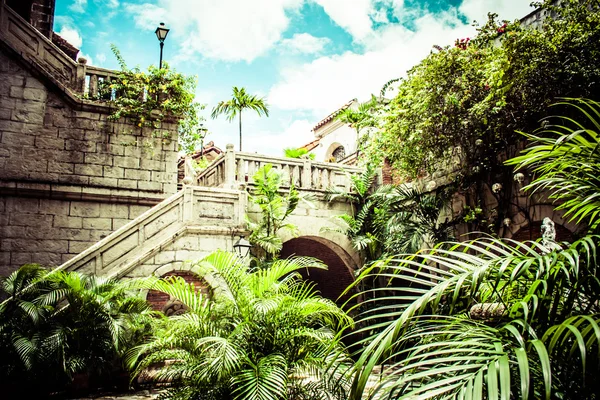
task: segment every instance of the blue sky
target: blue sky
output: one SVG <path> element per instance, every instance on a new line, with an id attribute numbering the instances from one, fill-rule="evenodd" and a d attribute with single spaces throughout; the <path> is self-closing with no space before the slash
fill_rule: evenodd
<path id="1" fill-rule="evenodd" d="M 158 64 L 159 48 L 154 31 L 159 22 L 165 22 L 171 30 L 165 43 L 164 59 L 180 72 L 198 77 L 197 100 L 207 105 L 206 124 L 212 134 L 207 138 L 223 148 L 228 143 L 238 143 L 237 123 L 229 123 L 223 118 L 213 120 L 207 117 L 215 103 L 230 98 L 231 86 L 244 86 L 251 93 L 265 97 L 270 107 L 270 118 L 259 118 L 249 113 L 244 114 L 244 151 L 281 156 L 283 148 L 299 146 L 314 139 L 310 129 L 322 118 L 352 98 L 366 100 L 371 93 L 378 93 L 382 85 L 391 79 L 404 76 L 406 71 L 429 53 L 433 45 L 451 45 L 456 38 L 473 36 L 472 20 L 484 21 L 488 11 L 497 12 L 502 18 L 512 20 L 530 13 L 529 0 L 210 0 L 56 0 L 56 13 L 54 30 L 81 49 L 81 54 L 89 59 L 93 65 L 114 69 L 118 67 L 110 49 L 110 43 L 116 44 L 130 67 L 137 65 L 144 69 L 151 64 Z"/>

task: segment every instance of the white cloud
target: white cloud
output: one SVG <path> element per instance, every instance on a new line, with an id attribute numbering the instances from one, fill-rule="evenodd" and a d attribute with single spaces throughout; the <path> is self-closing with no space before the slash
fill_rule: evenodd
<path id="1" fill-rule="evenodd" d="M 289 13 L 298 9 L 304 0 L 256 0 L 252 1 L 222 0 L 218 2 L 211 0 L 160 0 L 158 6 L 152 4 L 126 5 L 126 10 L 133 14 L 137 25 L 146 29 L 154 29 L 161 20 L 179 28 L 173 34 L 183 38 L 182 51 L 186 53 L 198 53 L 206 57 L 229 61 L 251 61 L 264 54 L 276 43 L 280 41 L 281 35 L 289 25 Z"/>
<path id="2" fill-rule="evenodd" d="M 72 4 L 69 7 L 70 10 L 74 12 L 80 13 L 84 13 L 87 5 L 87 0 L 74 0 Z"/>
<path id="3" fill-rule="evenodd" d="M 324 50 L 325 46 L 331 42 L 327 37 L 316 37 L 306 33 L 302 33 L 300 34 L 294 34 L 292 38 L 282 40 L 281 43 L 282 48 L 294 53 L 309 54 L 315 54 L 320 53 Z"/>
<path id="4" fill-rule="evenodd" d="M 248 124 L 248 126 L 243 126 L 243 150 L 246 152 L 255 152 L 261 154 L 265 154 L 282 157 L 284 152 L 284 148 L 299 147 L 304 145 L 314 140 L 314 135 L 311 131 L 313 124 L 307 120 L 296 120 L 286 124 L 288 127 L 281 132 L 262 131 L 258 131 L 254 129 L 255 124 Z M 257 122 L 255 126 L 261 126 Z M 236 140 L 236 150 L 238 145 Z"/>
<path id="5" fill-rule="evenodd" d="M 323 7 L 324 10 L 335 23 L 350 33 L 356 39 L 361 39 L 371 33 L 372 27 L 372 23 L 370 15 L 376 12 L 373 7 L 373 0 L 353 0 L 351 3 L 347 0 L 312 0 L 316 3 Z"/>
<path id="6" fill-rule="evenodd" d="M 100 65 L 104 64 L 105 63 L 107 58 L 105 53 L 96 53 L 95 59 L 97 60 Z"/>
<path id="7" fill-rule="evenodd" d="M 493 12 L 498 13 L 500 18 L 509 20 L 518 19 L 525 16 L 533 10 L 530 5 L 530 1 L 518 0 L 506 0 L 502 1 L 494 0 L 464 0 L 458 9 L 469 19 L 469 23 L 476 19 L 480 23 L 485 23 L 487 20 L 487 12 Z"/>
<path id="8" fill-rule="evenodd" d="M 82 45 L 82 38 L 77 30 L 66 25 L 63 25 L 61 29 L 57 34 L 66 40 L 72 45 L 80 49 Z"/>
<path id="9" fill-rule="evenodd" d="M 389 24 L 361 35 L 360 43 L 364 45 L 364 53 L 349 52 L 338 55 L 324 56 L 304 64 L 286 67 L 281 72 L 281 79 L 272 87 L 268 96 L 268 101 L 272 106 L 287 110 L 306 110 L 323 117 L 352 98 L 366 100 L 371 93 L 378 94 L 382 86 L 389 80 L 402 76 L 427 55 L 435 44 L 442 45 L 452 44 L 456 38 L 472 36 L 474 31 L 469 22 L 465 24 L 459 17 L 459 12 L 466 14 L 468 18 L 482 20 L 497 2 L 493 0 L 466 0 L 460 8 L 443 13 L 427 14 L 413 20 L 414 30 L 409 30 L 397 24 Z M 529 12 L 529 8 L 523 6 L 523 0 L 504 0 L 499 11 L 502 18 L 513 19 L 523 16 Z M 395 6 L 395 10 L 401 13 L 403 6 L 402 1 L 386 0 L 388 4 Z M 480 7 L 479 2 L 488 4 Z"/>

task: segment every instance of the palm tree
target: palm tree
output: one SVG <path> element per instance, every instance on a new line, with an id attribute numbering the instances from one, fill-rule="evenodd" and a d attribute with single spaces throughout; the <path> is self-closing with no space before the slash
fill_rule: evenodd
<path id="1" fill-rule="evenodd" d="M 68 386 L 76 373 L 85 373 L 94 376 L 113 370 L 121 354 L 144 334 L 144 327 L 148 322 L 151 312 L 147 303 L 140 297 L 129 294 L 138 286 L 139 281 L 123 281 L 64 271 L 49 272 L 37 265 L 25 265 L 1 282 L 1 291 L 10 297 L 0 305 L 0 346 L 3 356 L 0 362 L 0 381 L 7 385 L 7 389 L 14 388 L 20 394 L 31 391 L 40 391 L 39 395 Z M 36 381 L 38 385 L 24 385 L 22 383 Z"/>
<path id="2" fill-rule="evenodd" d="M 356 130 L 356 149 L 357 155 L 359 151 L 360 131 L 365 128 L 377 126 L 377 121 L 373 114 L 373 109 L 377 106 L 378 102 L 376 97 L 372 96 L 371 100 L 367 102 L 359 104 L 358 109 L 353 109 L 349 107 L 341 111 L 336 117 L 336 119 L 349 125 Z"/>
<path id="3" fill-rule="evenodd" d="M 589 235 L 573 243 L 537 242 L 520 242 L 485 237 L 462 243 L 451 243 L 414 254 L 402 254 L 378 261 L 364 270 L 356 283 L 377 278 L 387 280 L 388 286 L 377 289 L 380 295 L 368 297 L 367 311 L 357 318 L 363 351 L 358 358 L 350 399 L 476 398 L 565 399 L 598 399 L 597 378 L 600 368 L 600 286 L 597 257 L 600 237 Z M 524 154 L 508 163 L 531 168 L 538 175 L 527 188 L 548 190 L 568 215 L 596 230 L 600 206 L 596 199 L 600 193 L 600 159 L 596 151 L 600 143 L 600 104 L 587 100 L 573 100 L 567 104 L 585 117 L 582 121 L 564 117 L 569 126 L 550 125 L 533 135 L 526 135 L 533 143 Z M 388 365 L 387 371 L 373 391 L 366 390 L 366 384 L 376 365 Z"/>
<path id="4" fill-rule="evenodd" d="M 242 151 L 242 110 L 247 109 L 254 110 L 260 116 L 264 115 L 268 117 L 269 115 L 268 105 L 266 103 L 264 98 L 258 98 L 257 96 L 248 94 L 244 87 L 240 88 L 234 86 L 232 99 L 224 101 L 220 101 L 213 109 L 211 115 L 213 119 L 224 113 L 230 123 L 237 115 L 239 120 L 239 127 L 240 151 Z"/>
<path id="5" fill-rule="evenodd" d="M 337 379 L 347 371 L 347 361 L 343 356 L 344 352 L 336 337 L 336 332 L 351 322 L 350 318 L 330 300 L 322 298 L 315 292 L 313 284 L 302 280 L 298 271 L 307 268 L 327 268 L 323 264 L 312 258 L 302 257 L 275 261 L 269 268 L 249 270 L 249 259 L 239 259 L 235 254 L 218 251 L 195 264 L 201 276 L 211 284 L 213 296 L 208 298 L 181 279 L 175 277 L 155 283 L 152 288 L 166 293 L 182 302 L 188 309 L 187 313 L 157 321 L 158 327 L 150 341 L 130 352 L 128 362 L 136 375 L 159 362 L 167 361 L 153 375 L 156 380 L 168 379 L 175 385 L 166 398 L 223 399 L 248 399 L 257 400 L 297 398 L 314 399 L 346 399 L 345 384 Z M 335 361 L 336 366 L 331 371 L 327 367 Z M 319 394 L 314 397 L 308 397 L 313 390 Z"/>

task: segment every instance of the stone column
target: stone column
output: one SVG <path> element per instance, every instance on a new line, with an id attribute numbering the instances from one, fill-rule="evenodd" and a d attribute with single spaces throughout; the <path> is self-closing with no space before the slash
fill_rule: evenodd
<path id="1" fill-rule="evenodd" d="M 312 185 L 311 174 L 311 172 L 312 164 L 310 159 L 307 158 L 303 160 L 303 164 L 301 182 L 301 187 L 305 189 L 310 189 Z"/>
<path id="2" fill-rule="evenodd" d="M 232 144 L 226 144 L 225 163 L 225 187 L 233 187 L 235 180 L 235 171 L 236 167 L 234 145 Z"/>

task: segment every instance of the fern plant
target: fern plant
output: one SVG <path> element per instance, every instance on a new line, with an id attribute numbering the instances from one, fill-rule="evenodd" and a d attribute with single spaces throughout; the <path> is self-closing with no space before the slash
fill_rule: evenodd
<path id="1" fill-rule="evenodd" d="M 600 236 L 589 235 L 573 243 L 537 242 L 519 242 L 485 237 L 461 243 L 449 243 L 412 254 L 400 254 L 377 262 L 364 269 L 356 284 L 377 279 L 386 285 L 369 289 L 359 295 L 368 299 L 356 324 L 362 327 L 357 332 L 363 350 L 358 356 L 350 399 L 484 399 L 598 399 L 597 376 L 600 371 L 600 285 L 597 255 Z M 598 147 L 597 130 L 598 103 L 587 100 L 572 100 L 567 104 L 583 114 L 583 121 L 564 117 L 572 126 L 549 126 L 535 135 L 527 135 L 534 143 L 522 156 L 508 162 L 523 167 L 532 167 L 537 175 L 529 188 L 546 191 L 560 202 L 557 208 L 595 228 L 599 209 L 595 199 L 600 191 L 595 177 L 600 176 L 600 163 L 594 150 Z M 367 389 L 367 383 L 377 364 L 386 366 L 379 382 L 372 390 Z"/>
<path id="2" fill-rule="evenodd" d="M 166 293 L 187 305 L 188 313 L 157 321 L 157 329 L 149 342 L 129 352 L 128 362 L 136 375 L 143 374 L 147 368 L 159 368 L 150 375 L 155 381 L 169 380 L 175 386 L 163 397 L 173 399 L 247 399 L 258 400 L 310 398 L 315 399 L 345 399 L 347 395 L 347 381 L 338 379 L 347 376 L 348 362 L 335 333 L 352 322 L 350 318 L 330 300 L 322 298 L 315 292 L 313 284 L 302 280 L 298 271 L 307 268 L 327 268 L 323 264 L 312 258 L 301 257 L 274 261 L 269 268 L 249 270 L 249 260 L 240 258 L 230 253 L 218 251 L 196 263 L 199 272 L 213 288 L 213 298 L 207 298 L 180 278 L 171 278 L 155 283 L 152 288 Z"/>

